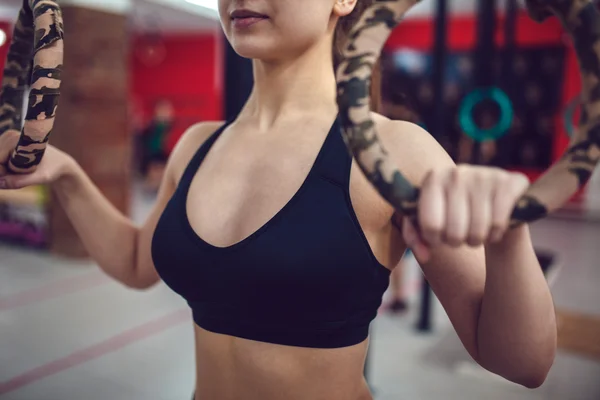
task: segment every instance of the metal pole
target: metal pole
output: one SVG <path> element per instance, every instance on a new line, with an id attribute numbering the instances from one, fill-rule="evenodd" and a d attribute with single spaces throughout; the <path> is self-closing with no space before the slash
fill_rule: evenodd
<path id="1" fill-rule="evenodd" d="M 432 328 L 431 317 L 432 312 L 431 309 L 431 305 L 432 291 L 426 279 L 423 277 L 422 290 L 421 305 L 419 319 L 417 325 L 417 330 L 420 332 L 431 332 Z"/>
<path id="2" fill-rule="evenodd" d="M 434 95 L 434 118 L 432 119 L 431 134 L 439 141 L 442 136 L 446 133 L 445 128 L 446 124 L 445 117 L 445 72 L 447 52 L 447 0 L 437 0 L 437 10 L 435 20 L 435 38 L 433 51 L 432 70 L 432 83 Z M 431 331 L 431 303 L 432 291 L 427 281 L 424 278 L 423 282 L 420 315 L 417 324 L 417 330 L 421 332 L 427 332 Z"/>
<path id="3" fill-rule="evenodd" d="M 434 99 L 434 116 L 431 126 L 431 134 L 437 139 L 444 135 L 446 130 L 445 115 L 445 102 L 444 98 L 445 92 L 445 75 L 447 52 L 447 44 L 446 40 L 447 34 L 447 0 L 437 0 L 437 6 L 434 24 L 435 28 L 434 37 L 434 42 L 432 56 L 432 84 Z"/>
<path id="4" fill-rule="evenodd" d="M 496 23 L 496 0 L 479 0 L 478 5 L 476 33 L 477 37 L 474 55 L 474 83 L 476 88 L 485 88 L 495 86 L 494 65 L 496 58 L 496 45 L 495 41 Z M 481 145 L 479 141 L 475 141 L 473 148 L 472 157 L 471 161 L 475 164 L 481 163 Z"/>
<path id="5" fill-rule="evenodd" d="M 502 52 L 501 73 L 499 85 L 513 102 L 520 87 L 515 84 L 514 63 L 517 47 L 516 43 L 517 27 L 517 21 L 519 10 L 517 0 L 506 0 L 506 6 L 504 28 L 504 51 Z M 508 133 L 496 141 L 497 159 L 499 166 L 507 167 L 510 163 L 510 151 L 515 145 Z"/>

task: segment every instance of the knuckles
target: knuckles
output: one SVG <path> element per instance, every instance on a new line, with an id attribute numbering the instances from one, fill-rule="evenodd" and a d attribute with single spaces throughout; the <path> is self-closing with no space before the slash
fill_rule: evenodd
<path id="1" fill-rule="evenodd" d="M 449 233 L 445 234 L 445 238 L 444 242 L 448 245 L 452 247 L 458 247 L 464 243 L 466 238 L 466 237 L 455 232 L 451 231 L 447 232 Z"/>
<path id="2" fill-rule="evenodd" d="M 425 241 L 432 245 L 444 243 L 449 246 L 456 247 L 466 244 L 472 247 L 476 247 L 487 243 L 491 237 L 496 237 L 506 232 L 509 226 L 509 208 L 511 202 L 516 202 L 517 198 L 526 190 L 530 183 L 526 175 L 516 172 L 511 172 L 496 168 L 465 165 L 460 165 L 446 170 L 433 170 L 428 173 L 423 185 L 423 190 L 430 194 L 435 194 L 435 198 L 428 197 L 427 207 L 444 207 L 443 211 L 422 209 L 420 213 L 419 227 L 421 235 Z M 457 205 L 455 200 L 472 202 L 468 205 L 466 214 L 462 216 L 465 210 L 464 205 Z M 479 207 L 472 207 L 474 201 L 489 202 L 489 206 Z M 459 190 L 465 195 L 453 196 L 448 194 Z M 443 190 L 433 190 L 442 186 Z M 467 218 L 467 223 L 460 218 Z M 440 211 L 444 217 L 440 218 Z"/>
<path id="3" fill-rule="evenodd" d="M 440 221 L 436 222 L 428 218 L 424 218 L 420 221 L 420 225 L 419 227 L 423 236 L 429 240 L 435 241 L 435 239 L 439 237 L 444 228 L 443 223 Z"/>
<path id="4" fill-rule="evenodd" d="M 513 172 L 511 174 L 512 182 L 514 182 L 515 187 L 525 190 L 530 184 L 529 178 L 524 174 L 519 172 Z"/>
<path id="5" fill-rule="evenodd" d="M 499 188 L 505 190 L 524 190 L 530 185 L 530 181 L 525 174 L 518 172 L 511 172 L 496 168 L 485 167 L 466 165 L 459 165 L 448 170 L 433 170 L 426 176 L 425 185 L 442 185 L 450 189 L 456 188 L 465 189 L 475 189 L 479 191 L 489 188 Z"/>
<path id="6" fill-rule="evenodd" d="M 485 242 L 487 238 L 484 235 L 480 234 L 471 234 L 467 239 L 467 244 L 470 246 L 474 247 L 479 246 Z"/>

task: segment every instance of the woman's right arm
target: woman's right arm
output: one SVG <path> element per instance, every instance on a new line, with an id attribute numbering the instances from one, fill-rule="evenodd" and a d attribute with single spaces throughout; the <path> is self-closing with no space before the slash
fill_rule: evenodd
<path id="1" fill-rule="evenodd" d="M 149 217 L 142 227 L 138 227 L 109 201 L 75 161 L 70 161 L 63 175 L 52 184 L 53 191 L 75 229 L 86 250 L 104 272 L 118 281 L 129 287 L 140 289 L 148 288 L 159 281 L 159 277 L 149 256 L 143 254 L 144 250 L 150 252 L 149 243 L 143 243 L 151 238 L 152 230 L 174 189 L 174 184 L 168 167 L 165 173 L 157 201 Z"/>
<path id="2" fill-rule="evenodd" d="M 212 122 L 194 125 L 182 137 L 172 153 L 167 165 L 155 205 L 143 226 L 138 227 L 106 198 L 78 164 L 69 155 L 49 145 L 43 160 L 36 172 L 28 176 L 5 176 L 3 180 L 5 189 L 13 189 L 37 184 L 50 183 L 53 191 L 90 255 L 105 273 L 128 287 L 139 289 L 149 288 L 160 280 L 153 263 L 151 255 L 151 241 L 157 223 L 173 193 L 186 165 L 199 147 L 221 124 Z"/>

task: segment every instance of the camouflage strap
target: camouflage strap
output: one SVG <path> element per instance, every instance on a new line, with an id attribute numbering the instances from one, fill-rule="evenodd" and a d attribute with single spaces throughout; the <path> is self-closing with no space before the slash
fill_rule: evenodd
<path id="1" fill-rule="evenodd" d="M 553 14 L 557 16 L 571 35 L 579 60 L 582 83 L 582 113 L 580 123 L 564 155 L 531 186 L 516 204 L 511 219 L 512 225 L 534 221 L 563 206 L 589 179 L 600 158 L 600 14 L 590 0 L 527 0 L 529 14 L 538 22 Z M 398 211 L 409 217 L 416 217 L 419 189 L 411 184 L 389 159 L 386 151 L 379 140 L 370 113 L 369 85 L 373 66 L 391 32 L 410 8 L 420 0 L 375 0 L 373 6 L 367 9 L 352 32 L 343 53 L 343 59 L 337 71 L 339 109 L 343 135 L 349 150 L 366 176 L 385 199 Z"/>
<path id="2" fill-rule="evenodd" d="M 0 97 L 0 136 L 11 130 L 17 131 L 21 130 L 23 101 L 26 87 L 30 87 L 28 107 L 19 141 L 10 158 L 7 168 L 14 173 L 32 173 L 42 159 L 53 125 L 58 102 L 63 56 L 63 24 L 61 11 L 55 0 L 25 0 L 14 30 L 5 66 Z"/>

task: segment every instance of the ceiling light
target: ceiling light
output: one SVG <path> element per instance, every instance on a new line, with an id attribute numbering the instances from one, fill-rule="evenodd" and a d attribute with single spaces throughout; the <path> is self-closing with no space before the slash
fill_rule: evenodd
<path id="1" fill-rule="evenodd" d="M 206 8 L 211 10 L 218 11 L 218 0 L 185 0 L 186 2 Z"/>

